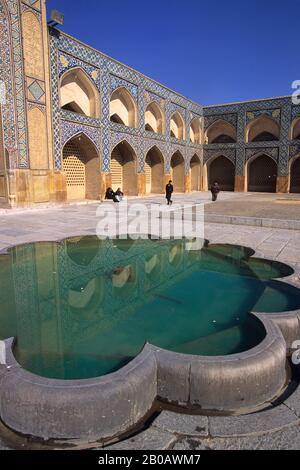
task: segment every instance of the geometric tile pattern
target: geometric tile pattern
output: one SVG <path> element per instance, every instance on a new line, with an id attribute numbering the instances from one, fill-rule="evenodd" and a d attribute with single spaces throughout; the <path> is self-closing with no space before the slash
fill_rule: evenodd
<path id="1" fill-rule="evenodd" d="M 35 79 L 35 81 L 30 84 L 32 85 L 29 85 L 28 89 L 33 97 L 36 101 L 39 101 L 41 97 L 45 94 L 45 92 L 39 83 Z"/>
<path id="2" fill-rule="evenodd" d="M 300 115 L 300 105 L 292 105 L 291 97 L 285 97 L 215 106 L 203 107 L 163 86 L 131 68 L 116 61 L 71 37 L 51 29 L 50 34 L 50 58 L 52 111 L 55 166 L 60 170 L 62 162 L 62 147 L 74 134 L 85 133 L 97 147 L 101 158 L 102 171 L 110 172 L 110 156 L 112 148 L 124 139 L 135 149 L 138 160 L 139 171 L 143 171 L 146 154 L 152 146 L 156 145 L 163 154 L 167 171 L 169 171 L 171 158 L 176 151 L 180 152 L 185 160 L 188 173 L 190 159 L 196 154 L 203 163 L 218 155 L 224 155 L 236 164 L 236 175 L 243 175 L 246 161 L 258 152 L 265 152 L 278 162 L 279 175 L 287 175 L 289 158 L 300 153 L 300 142 L 289 140 L 289 131 L 292 120 Z M 9 150 L 11 167 L 28 168 L 29 164 L 25 104 L 25 86 L 21 42 L 20 11 L 31 7 L 36 15 L 40 18 L 40 0 L 5 0 L 0 0 L 0 57 L 1 73 L 4 77 L 7 94 L 7 104 L 2 110 L 5 147 Z M 94 82 L 101 98 L 101 117 L 96 119 L 61 110 L 59 106 L 59 80 L 66 71 L 76 67 L 81 68 Z M 196 117 L 200 119 L 204 131 L 216 120 L 223 119 L 233 125 L 237 132 L 237 142 L 233 144 L 198 145 L 190 143 L 189 132 L 191 120 Z M 111 123 L 109 117 L 109 107 L 111 92 L 123 85 L 137 101 L 138 121 L 137 129 L 130 129 L 120 125 Z M 263 114 L 268 115 L 280 123 L 281 129 L 280 141 L 245 144 L 245 129 L 249 122 Z M 165 115 L 165 135 L 151 134 L 145 131 L 145 111 L 148 104 L 153 101 L 159 104 Z M 172 114 L 178 110 L 185 122 L 186 134 L 184 142 L 170 137 L 170 121 Z M 41 81 L 33 80 L 26 84 L 30 99 L 43 104 L 45 92 Z"/>
<path id="3" fill-rule="evenodd" d="M 260 147 L 255 148 L 247 148 L 245 157 L 246 161 L 247 161 L 255 155 L 261 154 L 263 153 L 269 156 L 277 163 L 278 163 L 279 153 L 279 148 L 273 147 Z"/>
<path id="4" fill-rule="evenodd" d="M 279 123 L 280 123 L 281 117 L 281 109 L 277 109 L 271 110 L 273 109 L 269 110 L 264 110 L 250 111 L 246 113 L 246 124 L 247 124 L 254 119 L 255 119 L 260 116 L 265 115 L 266 115 L 273 118 L 273 119 Z"/>
<path id="5" fill-rule="evenodd" d="M 233 114 L 227 113 L 229 114 L 220 114 L 205 116 L 204 119 L 204 129 L 205 131 L 215 122 L 221 119 L 232 124 L 236 129 L 237 125 L 237 114 Z"/>
<path id="6" fill-rule="evenodd" d="M 61 128 L 61 143 L 62 147 L 74 136 L 82 133 L 86 135 L 93 142 L 97 149 L 101 148 L 100 147 L 100 129 L 93 127 L 66 121 L 62 121 Z"/>
<path id="7" fill-rule="evenodd" d="M 117 89 L 117 88 L 124 87 L 125 87 L 137 101 L 138 97 L 138 86 L 113 75 L 110 75 L 110 91 L 111 93 Z"/>
<path id="8" fill-rule="evenodd" d="M 18 147 L 17 164 L 19 168 L 29 168 L 28 147 L 27 126 L 25 99 L 24 66 L 23 65 L 22 42 L 22 36 L 20 20 L 20 4 L 18 0 L 6 0 L 9 9 L 11 21 L 11 48 L 14 66 L 14 88 L 17 118 L 16 120 L 16 124 L 18 135 Z"/>
<path id="9" fill-rule="evenodd" d="M 283 176 L 288 175 L 288 163 L 289 147 L 291 143 L 289 140 L 289 133 L 292 117 L 291 97 L 282 97 L 255 101 L 218 106 L 211 106 L 204 108 L 204 119 L 206 123 L 217 116 L 229 121 L 228 116 L 231 120 L 232 113 L 236 113 L 237 117 L 237 142 L 234 144 L 214 144 L 215 154 L 225 153 L 226 149 L 233 148 L 236 150 L 236 175 L 244 176 L 246 160 L 259 153 L 265 153 L 271 156 L 278 164 L 278 175 Z M 245 129 L 251 120 L 256 118 L 261 115 L 268 115 L 280 123 L 281 130 L 280 142 L 250 143 L 245 143 Z M 212 145 L 204 146 L 209 148 L 211 155 Z"/>
<path id="10" fill-rule="evenodd" d="M 51 82 L 55 85 L 55 75 L 60 76 L 69 67 L 82 67 L 90 76 L 92 70 L 100 70 L 99 76 L 102 102 L 101 119 L 92 121 L 84 116 L 77 118 L 71 113 L 60 112 L 58 108 L 58 91 L 53 92 L 54 105 L 57 109 L 55 122 L 56 130 L 55 138 L 56 154 L 56 165 L 60 169 L 63 140 L 57 138 L 64 129 L 64 122 L 80 120 L 81 125 L 91 126 L 101 129 L 101 139 L 102 171 L 110 171 L 110 156 L 112 148 L 123 140 L 127 141 L 135 151 L 139 162 L 139 171 L 143 171 L 146 154 L 152 146 L 157 145 L 164 155 L 167 171 L 169 171 L 171 158 L 176 151 L 180 151 L 186 162 L 186 172 L 188 172 L 190 160 L 196 153 L 203 163 L 217 155 L 224 155 L 236 164 L 236 175 L 243 175 L 247 159 L 259 152 L 265 152 L 277 161 L 279 166 L 279 174 L 286 175 L 288 170 L 289 140 L 289 129 L 292 117 L 290 98 L 279 98 L 217 106 L 203 107 L 151 80 L 140 73 L 124 65 L 117 62 L 72 38 L 62 33 L 51 41 L 51 66 L 53 77 Z M 203 118 L 202 124 L 205 131 L 213 122 L 219 119 L 223 119 L 233 125 L 237 130 L 237 142 L 233 144 L 216 144 L 204 146 L 192 144 L 189 140 L 189 129 L 191 121 L 194 117 Z M 115 123 L 110 123 L 109 116 L 109 102 L 112 91 L 121 86 L 125 87 L 137 101 L 139 120 L 137 129 L 131 129 Z M 268 115 L 281 124 L 281 137 L 280 142 L 251 144 L 245 144 L 245 127 L 249 122 L 262 114 Z M 144 130 L 144 115 L 147 105 L 154 100 L 164 109 L 165 117 L 165 136 L 156 135 L 151 136 Z M 170 137 L 170 119 L 172 114 L 177 111 L 182 115 L 186 128 L 186 138 L 184 142 Z M 300 114 L 300 106 L 293 108 L 293 116 Z M 68 136 L 71 128 L 68 124 Z"/>
<path id="11" fill-rule="evenodd" d="M 28 168 L 27 132 L 25 106 L 24 76 L 23 67 L 21 38 L 20 15 L 20 5 L 18 0 L 0 0 L 0 38 L 1 74 L 4 78 L 6 89 L 6 104 L 3 108 L 3 124 L 4 142 L 9 154 L 10 164 L 10 168 Z M 14 78 L 11 74 L 14 67 Z M 11 56 L 13 60 L 13 65 L 11 62 Z"/>
<path id="12" fill-rule="evenodd" d="M 139 73 L 123 65 L 68 36 L 62 33 L 50 35 L 50 48 L 54 133 L 55 163 L 57 169 L 61 168 L 62 147 L 64 143 L 62 136 L 67 134 L 70 139 L 70 122 L 87 126 L 93 126 L 95 130 L 101 128 L 101 139 L 102 171 L 108 172 L 110 168 L 110 156 L 112 148 L 124 139 L 134 148 L 138 159 L 140 172 L 144 167 L 146 142 L 152 141 L 152 146 L 161 142 L 163 146 L 167 169 L 173 152 L 180 150 L 184 158 L 190 145 L 188 132 L 186 141 L 179 141 L 170 138 L 170 129 L 167 116 L 171 117 L 172 112 L 180 111 L 188 130 L 189 126 L 189 115 L 202 116 L 202 106 L 198 105 L 151 80 Z M 58 79 L 67 69 L 79 67 L 91 76 L 93 71 L 98 70 L 100 74 L 96 77 L 100 80 L 98 87 L 101 91 L 101 118 L 93 121 L 85 116 L 75 117 L 74 113 L 59 110 Z M 131 94 L 137 102 L 139 119 L 137 129 L 132 129 L 110 122 L 109 107 L 111 93 L 120 86 L 125 87 Z M 150 137 L 145 131 L 144 118 L 145 110 L 150 101 L 157 101 L 165 112 L 166 118 L 166 136 L 155 135 Z M 201 148 L 199 144 L 197 153 L 201 154 Z M 74 133 L 78 129 L 73 125 Z"/>
<path id="13" fill-rule="evenodd" d="M 210 160 L 219 156 L 224 156 L 230 160 L 235 166 L 236 164 L 236 151 L 234 148 L 230 148 L 217 151 L 214 149 L 205 149 L 204 147 L 203 154 L 203 163 L 205 164 Z"/>
<path id="14" fill-rule="evenodd" d="M 94 67 L 87 64 L 67 54 L 59 53 L 58 56 L 58 72 L 59 78 L 67 71 L 73 68 L 79 67 L 86 72 L 86 74 L 90 77 L 97 87 L 100 92 L 100 72 L 99 68 Z"/>

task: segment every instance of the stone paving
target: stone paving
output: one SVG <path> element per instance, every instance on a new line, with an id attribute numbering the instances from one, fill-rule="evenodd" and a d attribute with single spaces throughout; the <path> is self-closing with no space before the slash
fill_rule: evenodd
<path id="1" fill-rule="evenodd" d="M 269 410 L 243 417 L 211 417 L 193 416 L 163 411 L 148 429 L 127 440 L 109 447 L 108 449 L 129 449 L 160 450 L 164 449 L 183 450 L 226 449 L 300 449 L 300 393 L 299 389 L 279 407 L 273 407 Z M 95 233 L 98 219 L 95 217 L 97 205 L 90 204 L 86 205 L 72 205 L 44 210 L 28 210 L 0 214 L 0 251 L 14 245 L 38 241 L 49 241 L 68 237 Z M 259 256 L 275 259 L 300 267 L 300 231 L 270 228 L 205 223 L 205 237 L 213 243 L 226 243 L 243 245 L 253 248 Z M 204 193 L 185 196 L 179 195 L 174 198 L 176 202 L 205 203 L 209 207 L 209 195 Z M 151 198 L 139 199 L 139 202 L 158 204 L 165 203 L 163 196 Z M 225 194 L 223 198 L 233 202 L 239 200 L 237 195 Z M 0 432 L 0 449 L 8 449 L 7 444 L 2 440 Z"/>
<path id="2" fill-rule="evenodd" d="M 221 193 L 217 204 L 210 205 L 206 209 L 207 214 L 214 214 L 243 217 L 249 217 L 278 219 L 287 220 L 300 220 L 300 194 L 287 194 L 241 193 L 235 193 L 234 197 L 228 199 L 228 193 Z"/>

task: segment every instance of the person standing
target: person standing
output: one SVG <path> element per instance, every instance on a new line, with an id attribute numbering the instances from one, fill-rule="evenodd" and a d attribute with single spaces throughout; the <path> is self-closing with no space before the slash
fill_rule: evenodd
<path id="1" fill-rule="evenodd" d="M 211 185 L 212 201 L 215 202 L 216 202 L 219 194 L 220 192 L 220 188 L 218 182 L 214 182 L 212 186 Z"/>
<path id="2" fill-rule="evenodd" d="M 168 205 L 172 205 L 173 201 L 172 200 L 172 195 L 174 191 L 174 187 L 172 181 L 170 180 L 166 187 L 166 200 L 167 198 Z"/>

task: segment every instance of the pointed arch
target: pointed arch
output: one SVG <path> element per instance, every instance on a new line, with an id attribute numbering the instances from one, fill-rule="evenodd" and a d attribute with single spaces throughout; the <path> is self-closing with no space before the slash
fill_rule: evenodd
<path id="1" fill-rule="evenodd" d="M 146 194 L 162 194 L 164 191 L 164 185 L 165 163 L 164 158 L 162 153 L 157 146 L 153 146 L 147 153 L 145 161 L 146 188 Z"/>
<path id="2" fill-rule="evenodd" d="M 18 143 L 18 135 L 22 125 L 22 120 L 18 120 L 19 116 L 19 112 L 24 112 L 23 87 L 16 95 L 16 84 L 13 77 L 19 78 L 18 84 L 20 89 L 21 82 L 20 78 L 23 62 L 22 54 L 17 55 L 13 60 L 13 48 L 19 40 L 19 35 L 13 35 L 13 26 L 11 20 L 11 8 L 6 1 L 0 2 L 0 57 L 1 79 L 5 84 L 6 102 L 5 113 L 3 108 L 2 121 L 2 130 L 4 153 L 6 161 L 8 156 L 9 164 L 5 166 L 8 168 L 17 165 L 21 155 L 17 153 Z M 25 146 L 27 142 L 27 136 L 23 134 L 24 130 L 22 127 L 22 140 Z M 27 161 L 27 152 L 25 151 L 21 157 Z M 17 95 L 20 98 L 17 107 L 15 100 Z M 19 72 L 14 72 L 13 62 Z M 21 102 L 22 105 L 20 110 Z"/>
<path id="3" fill-rule="evenodd" d="M 227 121 L 222 119 L 218 119 L 218 120 L 211 124 L 206 131 L 205 136 L 205 143 L 208 144 L 233 143 L 237 142 L 237 135 L 235 127 Z"/>
<path id="4" fill-rule="evenodd" d="M 297 154 L 290 162 L 290 177 L 289 192 L 292 193 L 300 193 L 300 154 Z"/>
<path id="5" fill-rule="evenodd" d="M 110 101 L 110 118 L 111 122 L 113 122 L 124 125 L 128 127 L 135 128 L 137 127 L 137 104 L 129 91 L 124 87 L 119 87 L 112 93 Z"/>
<path id="6" fill-rule="evenodd" d="M 278 141 L 280 138 L 280 127 L 278 123 L 274 119 L 268 115 L 264 114 L 254 119 L 247 125 L 245 137 L 246 143 L 256 142 L 271 141 Z"/>
<path id="7" fill-rule="evenodd" d="M 77 67 L 69 70 L 63 74 L 60 80 L 60 105 L 62 109 L 70 111 L 90 117 L 99 118 L 100 114 L 99 106 L 99 94 L 97 89 L 91 78 L 87 75 L 85 71 L 79 67 Z"/>
<path id="8" fill-rule="evenodd" d="M 235 179 L 235 166 L 233 162 L 227 157 L 221 154 L 216 155 L 208 160 L 204 168 L 205 185 L 205 189 L 209 191 L 209 189 L 213 183 L 218 182 L 219 186 L 222 191 L 234 191 Z"/>
<path id="9" fill-rule="evenodd" d="M 171 159 L 171 177 L 173 181 L 174 187 L 175 192 L 184 192 L 185 190 L 185 165 L 184 158 L 181 153 L 182 152 L 176 151 L 173 155 Z"/>
<path id="10" fill-rule="evenodd" d="M 44 57 L 42 37 L 42 25 L 36 14 L 29 10 L 25 10 L 21 15 L 21 19 L 23 34 L 23 43 L 24 65 L 25 75 L 39 79 L 44 81 Z M 32 52 L 34 49 L 34 55 Z"/>
<path id="11" fill-rule="evenodd" d="M 155 102 L 151 102 L 147 107 L 145 113 L 145 129 L 148 131 L 160 134 L 164 134 L 164 116 L 162 111 L 159 105 Z"/>
<path id="12" fill-rule="evenodd" d="M 67 194 L 67 199 L 71 200 L 78 199 L 76 200 L 89 199 L 96 200 L 100 199 L 100 194 L 101 190 L 100 183 L 100 159 L 97 149 L 94 144 L 87 135 L 82 132 L 68 139 L 63 148 L 63 160 L 62 169 L 66 176 Z"/>
<path id="13" fill-rule="evenodd" d="M 191 190 L 194 191 L 200 191 L 201 189 L 201 161 L 198 155 L 194 154 L 190 162 L 191 182 Z"/>
<path id="14" fill-rule="evenodd" d="M 0 202 L 4 197 L 6 203 L 7 191 L 7 180 L 5 175 L 5 171 L 10 168 L 7 166 L 9 158 L 8 157 L 8 153 L 5 147 L 4 146 L 4 139 L 2 127 L 2 123 L 1 106 L 0 107 Z"/>
<path id="15" fill-rule="evenodd" d="M 170 131 L 171 137 L 175 138 L 179 140 L 184 140 L 185 138 L 185 125 L 184 120 L 182 116 L 179 112 L 180 111 L 176 111 L 176 112 L 172 114 L 170 124 Z"/>
<path id="16" fill-rule="evenodd" d="M 276 192 L 277 180 L 278 168 L 277 164 L 274 159 L 270 156 L 264 153 L 259 154 L 255 155 L 247 162 L 246 167 L 246 184 L 249 192 L 265 192 L 274 193 Z"/>
<path id="17" fill-rule="evenodd" d="M 202 134 L 201 127 L 200 119 L 199 118 L 195 118 L 191 121 L 190 130 L 190 141 L 193 143 L 197 144 L 201 144 L 202 140 L 201 135 Z"/>
<path id="18" fill-rule="evenodd" d="M 112 189 L 116 190 L 120 187 L 126 196 L 134 196 L 138 195 L 137 172 L 137 157 L 135 151 L 127 141 L 124 140 L 115 146 L 111 153 L 111 160 L 110 167 L 112 182 Z"/>
<path id="19" fill-rule="evenodd" d="M 5 159 L 6 161 L 5 154 L 4 139 L 2 123 L 2 116 L 1 105 L 0 107 L 0 171 L 3 170 L 5 170 L 6 164 Z"/>
<path id="20" fill-rule="evenodd" d="M 298 115 L 298 117 L 294 119 L 291 125 L 290 132 L 290 140 L 300 140 L 300 118 Z"/>

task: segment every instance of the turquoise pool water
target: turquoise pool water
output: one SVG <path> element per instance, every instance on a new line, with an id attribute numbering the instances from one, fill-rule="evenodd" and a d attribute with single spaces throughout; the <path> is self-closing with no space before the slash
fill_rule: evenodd
<path id="1" fill-rule="evenodd" d="M 226 355 L 245 351 L 259 344 L 265 337 L 264 327 L 247 312 L 279 312 L 300 308 L 300 291 L 275 279 L 292 274 L 291 268 L 280 263 L 255 259 L 253 251 L 239 246 L 202 244 L 188 241 L 137 240 L 101 241 L 94 237 L 67 239 L 60 243 L 38 243 L 14 248 L 6 255 L 0 255 L 0 340 L 16 336 L 15 356 L 25 369 L 49 378 L 78 379 L 100 376 L 119 369 L 138 355 L 146 342 L 177 352 L 199 355 Z"/>

